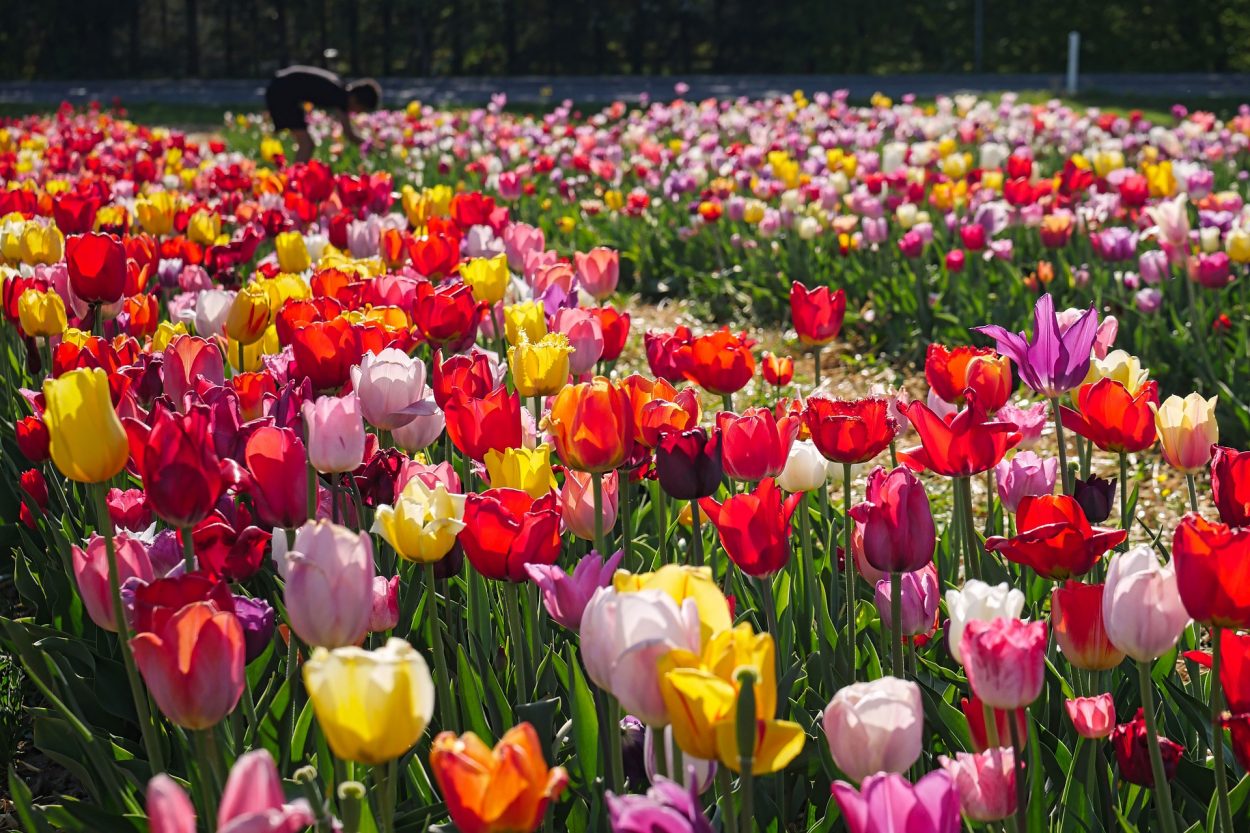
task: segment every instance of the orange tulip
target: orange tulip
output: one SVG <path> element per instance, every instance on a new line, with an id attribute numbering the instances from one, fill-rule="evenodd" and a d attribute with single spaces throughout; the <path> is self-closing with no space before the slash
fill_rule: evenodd
<path id="1" fill-rule="evenodd" d="M 461 833 L 532 833 L 540 824 L 549 802 L 559 796 L 567 784 L 569 774 L 560 766 L 548 770 L 537 734 L 529 723 L 522 723 L 508 731 L 492 751 L 472 731 L 458 737 L 453 732 L 443 732 L 435 738 L 430 755 L 431 768 L 444 798 L 453 823 Z"/>
<path id="2" fill-rule="evenodd" d="M 627 393 L 604 377 L 595 377 L 593 381 L 565 387 L 554 397 L 548 419 L 548 427 L 560 457 L 569 468 L 587 472 L 606 472 L 620 467 L 633 449 L 634 431 L 631 405 Z"/>

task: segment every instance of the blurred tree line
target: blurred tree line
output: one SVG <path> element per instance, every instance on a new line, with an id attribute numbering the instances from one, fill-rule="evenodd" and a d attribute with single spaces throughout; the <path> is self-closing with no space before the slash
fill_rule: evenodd
<path id="1" fill-rule="evenodd" d="M 258 77 L 293 62 L 321 64 L 349 75 L 404 76 L 464 75 L 862 73 L 963 72 L 976 68 L 974 21 L 978 1 L 983 7 L 983 69 L 987 72 L 1063 72 L 1069 29 L 1082 31 L 1082 71 L 1250 71 L 1250 0 L 911 0 L 547 0 L 9 0 L 0 4 L 0 77 L 15 79 L 127 77 Z"/>

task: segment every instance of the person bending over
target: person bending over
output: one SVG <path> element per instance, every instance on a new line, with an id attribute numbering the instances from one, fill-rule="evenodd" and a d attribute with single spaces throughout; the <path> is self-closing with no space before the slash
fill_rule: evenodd
<path id="1" fill-rule="evenodd" d="M 337 74 L 321 68 L 301 65 L 293 65 L 280 70 L 274 76 L 266 90 L 265 97 L 267 107 L 276 131 L 289 130 L 297 143 L 296 162 L 307 162 L 311 157 L 315 146 L 307 127 L 305 105 L 336 113 L 342 125 L 345 137 L 358 146 L 362 141 L 350 122 L 350 113 L 372 111 L 379 105 L 381 94 L 380 85 L 373 79 L 361 79 L 345 84 Z"/>

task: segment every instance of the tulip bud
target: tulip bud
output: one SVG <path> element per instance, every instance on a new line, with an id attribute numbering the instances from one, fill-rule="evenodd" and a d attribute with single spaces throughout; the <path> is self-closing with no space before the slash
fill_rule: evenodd
<path id="1" fill-rule="evenodd" d="M 1155 552 L 1148 545 L 1140 545 L 1114 557 L 1108 569 L 1103 598 L 1103 622 L 1108 637 L 1114 646 L 1137 661 L 1152 661 L 1173 648 L 1190 619 L 1178 591 L 1176 571 L 1172 564 L 1161 565 Z"/>
<path id="2" fill-rule="evenodd" d="M 1024 451 L 1014 455 L 1010 460 L 1004 459 L 995 466 L 998 495 L 1006 511 L 1016 512 L 1021 499 L 1026 496 L 1048 495 L 1053 492 L 1058 470 L 1058 461 L 1055 457 L 1043 460 L 1031 451 Z"/>
<path id="3" fill-rule="evenodd" d="M 383 576 L 374 576 L 373 581 L 373 591 L 371 611 L 369 625 L 369 632 L 376 633 L 388 631 L 396 627 L 399 619 L 398 598 L 398 590 L 400 579 L 398 575 L 388 579 Z"/>
<path id="4" fill-rule="evenodd" d="M 1103 604 L 1104 586 L 1100 584 L 1085 584 L 1070 580 L 1051 592 L 1051 621 L 1056 640 L 1064 656 L 1072 666 L 1083 670 L 1098 671 L 1114 668 L 1123 661 L 1124 655 L 1108 639 L 1103 623 Z"/>
<path id="5" fill-rule="evenodd" d="M 656 473 L 661 486 L 668 495 L 674 499 L 688 501 L 710 496 L 717 490 L 724 475 L 722 464 L 721 441 L 720 431 L 715 429 L 710 433 L 702 427 L 689 430 L 668 432 L 661 436 L 656 452 Z"/>
<path id="6" fill-rule="evenodd" d="M 1074 483 L 1073 496 L 1090 524 L 1106 521 L 1112 511 L 1117 481 L 1117 477 L 1108 480 L 1092 474 L 1087 480 L 1076 479 Z"/>
<path id="7" fill-rule="evenodd" d="M 329 647 L 357 645 L 367 632 L 372 612 L 374 565 L 371 539 L 367 533 L 355 533 L 350 529 L 324 521 L 310 521 L 297 530 L 293 549 L 285 554 L 287 580 L 285 586 L 284 599 L 290 624 L 300 638 L 311 645 Z"/>
<path id="8" fill-rule="evenodd" d="M 920 570 L 898 574 L 901 586 L 901 636 L 907 636 L 928 633 L 934 629 L 939 599 L 936 566 L 930 563 Z M 892 578 L 888 577 L 876 583 L 875 603 L 883 626 L 888 626 L 892 621 Z"/>
<path id="9" fill-rule="evenodd" d="M 1126 782 L 1153 789 L 1154 783 L 1147 727 L 1142 710 L 1138 709 L 1133 721 L 1118 725 L 1110 731 L 1109 738 L 1115 755 L 1120 775 Z M 1160 735 L 1157 740 L 1162 758 L 1165 780 L 1170 781 L 1175 778 L 1184 747 L 1180 744 Z"/>
<path id="10" fill-rule="evenodd" d="M 992 707 L 1007 710 L 1022 708 L 1031 704 L 1040 694 L 1045 674 L 1046 626 L 1044 622 L 1025 623 L 1017 619 L 1000 618 L 989 622 L 970 622 L 962 636 L 961 651 L 970 685 L 977 697 Z"/>
<path id="11" fill-rule="evenodd" d="M 917 683 L 886 676 L 871 682 L 857 683 L 841 688 L 823 711 L 822 723 L 830 751 L 837 766 L 853 780 L 859 782 L 877 772 L 905 772 L 920 756 L 924 739 L 921 693 Z"/>
<path id="12" fill-rule="evenodd" d="M 308 439 L 309 460 L 316 470 L 323 473 L 337 473 L 353 471 L 362 464 L 365 450 L 365 432 L 358 396 L 354 392 L 342 397 L 326 396 L 318 397 L 315 402 L 307 401 L 302 404 L 302 412 Z"/>
<path id="13" fill-rule="evenodd" d="M 829 463 L 810 440 L 798 440 L 791 446 L 783 470 L 776 480 L 779 486 L 789 492 L 805 492 L 822 488 L 826 482 L 829 470 Z"/>
<path id="14" fill-rule="evenodd" d="M 917 571 L 931 562 L 936 542 L 936 533 L 929 501 L 923 486 L 910 470 L 900 466 L 887 474 L 883 467 L 878 467 L 870 473 L 866 489 L 866 501 L 850 508 L 850 513 L 862 538 L 864 556 L 870 565 L 884 573 Z"/>
<path id="15" fill-rule="evenodd" d="M 939 765 L 953 778 L 960 795 L 961 810 L 967 819 L 977 822 L 999 821 L 1012 815 L 1017 809 L 1016 776 L 1014 752 L 1012 748 L 994 748 L 974 754 L 959 751 L 954 758 L 939 756 Z"/>
<path id="16" fill-rule="evenodd" d="M 1091 697 L 1079 697 L 1065 701 L 1065 708 L 1078 734 L 1088 739 L 1101 739 L 1109 736 L 1115 726 L 1115 709 L 1114 700 L 1111 694 L 1106 693 Z"/>

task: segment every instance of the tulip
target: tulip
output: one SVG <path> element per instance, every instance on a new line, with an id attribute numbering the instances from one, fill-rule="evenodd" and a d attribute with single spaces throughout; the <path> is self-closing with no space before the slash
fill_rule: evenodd
<path id="1" fill-rule="evenodd" d="M 1011 723 L 1013 716 L 1017 731 L 1021 739 L 1022 748 L 1028 744 L 1028 728 L 1026 710 L 1017 710 L 1010 712 L 991 708 L 973 694 L 970 698 L 961 698 L 960 707 L 965 717 L 973 751 L 982 752 L 991 748 L 988 736 L 986 721 L 987 713 L 993 716 L 995 728 L 995 745 L 1000 738 L 1004 741 L 1010 740 Z"/>
<path id="2" fill-rule="evenodd" d="M 601 358 L 604 348 L 604 338 L 598 317 L 590 311 L 579 308 L 560 308 L 552 320 L 552 332 L 564 335 L 571 349 L 568 358 L 570 372 L 576 376 L 588 373 Z"/>
<path id="3" fill-rule="evenodd" d="M 604 344 L 601 361 L 606 362 L 613 362 L 617 360 L 623 351 L 628 338 L 631 318 L 629 312 L 620 312 L 611 307 L 598 307 L 587 310 L 594 314 L 598 320 L 603 334 Z"/>
<path id="4" fill-rule="evenodd" d="M 523 445 L 522 439 L 519 396 L 515 392 L 511 394 L 501 385 L 479 399 L 464 395 L 451 398 L 443 405 L 448 434 L 454 445 L 461 453 L 474 460 L 482 460 L 489 450 L 503 451 L 508 448 L 515 448 Z"/>
<path id="5" fill-rule="evenodd" d="M 465 495 L 450 494 L 441 482 L 431 488 L 418 478 L 412 478 L 403 488 L 393 505 L 382 505 L 377 507 L 372 531 L 379 533 L 402 559 L 424 564 L 440 561 L 455 546 L 459 533 L 464 529 Z"/>
<path id="6" fill-rule="evenodd" d="M 617 472 L 609 473 L 603 477 L 602 504 L 596 513 L 593 497 L 593 475 L 570 470 L 565 473 L 565 481 L 559 492 L 560 513 L 564 528 L 580 539 L 594 542 L 595 535 L 595 520 L 597 514 L 602 515 L 604 530 L 613 528 L 617 519 L 619 504 L 619 477 Z"/>
<path id="7" fill-rule="evenodd" d="M 651 779 L 652 785 L 645 795 L 626 795 L 618 796 L 611 792 L 606 795 L 611 833 L 713 833 L 713 828 L 700 809 L 699 792 L 694 784 L 684 788 L 681 782 L 658 776 Z"/>
<path id="8" fill-rule="evenodd" d="M 1103 378 L 1092 384 L 1079 387 L 1076 396 L 1077 410 L 1062 407 L 1061 412 L 1064 426 L 1090 440 L 1100 449 L 1120 453 L 1141 451 L 1152 446 L 1156 438 L 1155 422 L 1151 409 L 1157 404 L 1157 382 L 1146 382 L 1135 394 L 1115 379 Z"/>
<path id="9" fill-rule="evenodd" d="M 690 342 L 688 356 L 681 360 L 680 372 L 688 379 L 714 395 L 729 396 L 741 389 L 750 381 L 754 374 L 755 360 L 750 348 L 755 343 L 744 334 L 732 335 L 727 327 L 714 333 L 697 337 Z"/>
<path id="10" fill-rule="evenodd" d="M 97 483 L 110 480 L 125 467 L 130 454 L 127 436 L 111 401 L 108 374 L 100 368 L 68 370 L 56 379 L 46 378 L 42 386 L 45 403 L 43 418 L 49 434 L 49 453 L 57 468 L 69 479 L 83 483 Z"/>
<path id="11" fill-rule="evenodd" d="M 502 301 L 510 279 L 506 256 L 500 254 L 490 258 L 476 258 L 468 260 L 461 264 L 460 274 L 465 284 L 471 288 L 473 296 L 478 302 L 493 305 Z"/>
<path id="12" fill-rule="evenodd" d="M 865 557 L 870 565 L 883 573 L 910 572 L 920 569 L 931 562 L 936 544 L 936 533 L 928 498 L 920 481 L 907 469 L 900 467 L 888 472 L 879 466 L 869 474 L 866 490 L 866 500 L 850 508 L 850 516 L 855 521 L 856 533 L 860 536 Z"/>
<path id="13" fill-rule="evenodd" d="M 938 344 L 930 344 L 927 350 L 925 364 L 925 376 L 933 391 L 945 402 L 961 405 L 965 403 L 965 391 L 971 388 L 987 411 L 993 413 L 1006 404 L 1013 388 L 1010 360 L 1005 356 L 999 356 L 993 349 L 962 346 L 951 348 Z"/>
<path id="14" fill-rule="evenodd" d="M 995 467 L 995 479 L 999 498 L 1005 510 L 1013 513 L 1017 512 L 1021 500 L 1027 496 L 1050 495 L 1053 491 L 1058 470 L 1058 461 L 1055 457 L 1044 460 L 1031 451 L 1023 451 L 1008 459 L 1001 460 Z"/>
<path id="15" fill-rule="evenodd" d="M 146 806 L 149 828 L 153 833 L 196 833 L 196 819 L 194 807 L 190 799 L 182 788 L 174 779 L 163 773 L 159 773 L 149 781 L 146 791 Z"/>
<path id="16" fill-rule="evenodd" d="M 938 589 L 938 581 L 935 564 L 929 563 L 917 571 L 899 573 L 900 589 L 900 636 L 926 634 L 934 629 L 940 595 Z M 892 622 L 892 601 L 891 594 L 893 578 L 883 578 L 876 583 L 875 602 L 883 625 Z"/>
<path id="17" fill-rule="evenodd" d="M 255 526 L 246 525 L 246 519 L 241 520 L 237 529 L 219 513 L 214 513 L 195 526 L 191 533 L 193 546 L 200 568 L 208 574 L 220 577 L 228 581 L 246 581 L 260 570 L 266 548 L 271 542 L 272 534 Z M 179 534 L 186 535 L 186 529 Z"/>
<path id="18" fill-rule="evenodd" d="M 338 758 L 370 765 L 382 764 L 404 755 L 422 736 L 432 717 L 435 698 L 433 681 L 424 658 L 405 640 L 391 637 L 383 646 L 369 652 L 358 647 L 316 648 L 303 668 L 303 677 L 318 724 L 332 752 Z"/>
<path id="19" fill-rule="evenodd" d="M 359 365 L 351 369 L 352 387 L 359 399 L 360 409 L 365 420 L 380 430 L 391 431 L 408 423 L 420 415 L 428 416 L 435 411 L 436 406 L 426 386 L 426 373 L 424 363 L 395 348 L 387 348 L 378 353 L 366 352 L 361 358 Z"/>
<path id="20" fill-rule="evenodd" d="M 1069 580 L 1051 592 L 1051 623 L 1057 643 L 1071 666 L 1084 670 L 1101 671 L 1117 667 L 1126 656 L 1109 641 L 1103 622 L 1103 604 L 1104 586 L 1100 584 L 1086 584 Z"/>
<path id="21" fill-rule="evenodd" d="M 568 573 L 555 565 L 539 564 L 526 564 L 525 569 L 531 581 L 539 588 L 545 608 L 552 620 L 575 633 L 579 632 L 585 609 L 597 589 L 611 585 L 613 576 L 623 557 L 623 550 L 619 550 L 614 555 L 606 559 L 593 552 L 580 559 L 572 572 Z"/>
<path id="22" fill-rule="evenodd" d="M 275 248 L 281 270 L 286 273 L 303 273 L 311 267 L 311 259 L 304 238 L 298 231 L 279 233 L 274 239 Z"/>
<path id="23" fill-rule="evenodd" d="M 730 495 L 722 504 L 711 497 L 702 498 L 698 504 L 717 529 L 720 541 L 728 557 L 746 574 L 756 577 L 770 576 L 784 568 L 790 557 L 790 541 L 791 521 L 802 495 L 797 493 L 784 498 L 773 479 L 765 478 L 750 492 Z"/>
<path id="24" fill-rule="evenodd" d="M 1213 450 L 1211 465 L 1212 497 L 1221 519 L 1224 523 L 1234 527 L 1250 527 L 1250 452 L 1241 452 L 1218 445 Z"/>
<path id="25" fill-rule="evenodd" d="M 424 281 L 417 284 L 416 299 L 412 312 L 413 321 L 423 337 L 437 347 L 459 350 L 472 343 L 476 336 L 480 318 L 481 305 L 475 298 L 472 288 L 464 284 L 451 284 L 435 287 L 428 282 Z"/>
<path id="26" fill-rule="evenodd" d="M 540 739 L 530 723 L 522 723 L 507 731 L 492 751 L 472 731 L 458 737 L 453 732 L 443 732 L 434 739 L 430 755 L 430 767 L 456 829 L 465 833 L 532 833 L 541 823 L 549 802 L 558 798 L 568 783 L 568 773 L 561 767 L 547 768 Z"/>
<path id="27" fill-rule="evenodd" d="M 974 822 L 990 822 L 1005 819 L 1016 812 L 1017 804 L 1015 758 L 1011 748 L 997 748 L 974 754 L 958 752 L 953 759 L 946 756 L 939 756 L 938 761 L 944 771 L 953 779 L 959 793 L 961 810 L 966 818 Z"/>
<path id="28" fill-rule="evenodd" d="M 1046 293 L 1035 304 L 1033 337 L 1030 341 L 1023 332 L 1013 333 L 995 324 L 972 328 L 995 339 L 999 353 L 1010 358 L 1016 363 L 1023 381 L 1031 389 L 1049 399 L 1055 399 L 1061 394 L 1078 386 L 1089 372 L 1093 344 L 1098 325 L 1097 313 L 1092 306 L 1079 316 L 1076 322 L 1062 331 L 1054 307 L 1053 297 Z"/>
<path id="29" fill-rule="evenodd" d="M 99 628 L 115 633 L 117 628 L 109 577 L 109 567 L 105 539 L 93 534 L 85 549 L 76 545 L 71 548 L 74 576 L 86 613 Z M 154 580 L 155 574 L 145 546 L 136 538 L 121 532 L 115 538 L 115 553 L 118 585 L 124 585 L 132 576 L 145 584 Z"/>
<path id="30" fill-rule="evenodd" d="M 783 469 L 775 482 L 788 492 L 802 492 L 811 491 L 824 487 L 828 478 L 829 464 L 811 440 L 799 440 L 792 444 Z"/>
<path id="31" fill-rule="evenodd" d="M 846 308 L 846 294 L 843 288 L 833 292 L 823 286 L 811 291 L 797 281 L 791 285 L 790 304 L 792 321 L 801 343 L 808 347 L 822 347 L 836 339 L 842 326 Z"/>
<path id="32" fill-rule="evenodd" d="M 1018 533 L 1009 539 L 993 535 L 985 541 L 986 550 L 1001 553 L 1007 560 L 1028 566 L 1045 579 L 1063 579 L 1087 573 L 1104 553 L 1122 543 L 1127 537 L 1128 531 L 1091 527 L 1075 498 L 1065 495 L 1025 496 L 1020 502 L 1017 517 Z"/>
<path id="33" fill-rule="evenodd" d="M 889 412 L 889 403 L 885 398 L 873 397 L 853 401 L 833 400 L 824 397 L 814 397 L 808 400 L 803 419 L 815 445 L 828 460 L 845 464 L 861 463 L 872 459 L 887 447 L 897 433 L 897 424 Z"/>
<path id="34" fill-rule="evenodd" d="M 184 414 L 173 413 L 160 406 L 154 409 L 150 428 L 129 417 L 126 423 L 132 457 L 143 482 L 148 503 L 156 515 L 171 525 L 182 528 L 191 527 L 208 517 L 234 476 L 234 463 L 220 460 L 211 440 L 211 417 L 207 406 L 197 405 Z"/>
<path id="35" fill-rule="evenodd" d="M 621 388 L 603 377 L 597 377 L 591 382 L 567 386 L 560 390 L 552 402 L 549 415 L 549 430 L 560 459 L 571 469 L 594 473 L 601 473 L 620 467 L 632 450 L 633 442 L 632 410 L 627 396 Z"/>
<path id="36" fill-rule="evenodd" d="M 686 431 L 674 431 L 663 434 L 656 449 L 656 474 L 661 486 L 668 495 L 677 500 L 689 501 L 708 497 L 716 492 L 724 475 L 722 464 L 721 437 L 719 430 L 713 430 L 710 434 L 705 428 L 696 428 Z"/>
<path id="37" fill-rule="evenodd" d="M 651 573 L 632 574 L 621 571 L 614 575 L 612 582 L 615 591 L 623 593 L 644 590 L 660 590 L 666 593 L 680 606 L 689 598 L 695 603 L 701 624 L 701 643 L 706 643 L 711 635 L 732 628 L 732 617 L 728 601 L 713 578 L 711 568 L 686 565 L 668 564 Z"/>
<path id="38" fill-rule="evenodd" d="M 1010 404 L 1005 405 L 996 412 L 996 421 L 1011 423 L 1021 435 L 1019 449 L 1030 449 L 1035 446 L 1041 437 L 1042 431 L 1048 419 L 1049 412 L 1047 403 L 1039 402 L 1027 408 L 1020 408 Z"/>
<path id="39" fill-rule="evenodd" d="M 717 426 L 720 430 L 723 463 L 725 472 L 731 479 L 748 482 L 757 482 L 767 477 L 778 477 L 785 469 L 790 450 L 801 427 L 801 419 L 787 415 L 778 420 L 769 408 L 749 408 L 740 415 L 724 412 L 717 416 Z"/>
<path id="40" fill-rule="evenodd" d="M 522 396 L 533 397 L 553 395 L 567 385 L 570 373 L 569 357 L 573 349 L 570 345 L 567 337 L 561 333 L 552 333 L 543 336 L 534 343 L 530 343 L 524 333 L 518 343 L 508 351 L 508 360 L 517 390 Z"/>
<path id="41" fill-rule="evenodd" d="M 505 488 L 520 489 L 536 499 L 554 490 L 556 483 L 550 460 L 550 446 L 544 443 L 531 450 L 523 447 L 506 449 L 501 452 L 493 449 L 486 452 L 484 462 L 491 488 Z"/>
<path id="42" fill-rule="evenodd" d="M 1042 622 L 1026 623 L 1014 618 L 1000 618 L 988 622 L 976 621 L 968 623 L 962 637 L 960 649 L 970 685 L 976 696 L 991 707 L 1006 710 L 1022 708 L 1032 703 L 1040 694 L 1045 674 L 1046 624 Z"/>
<path id="43" fill-rule="evenodd" d="M 418 452 L 434 443 L 443 433 L 446 427 L 446 417 L 443 411 L 435 410 L 427 415 L 418 415 L 404 425 L 392 429 L 391 438 L 396 447 L 413 454 Z"/>
<path id="44" fill-rule="evenodd" d="M 248 438 L 244 453 L 244 461 L 251 478 L 249 491 L 257 517 L 262 524 L 290 529 L 296 528 L 308 520 L 308 472 L 304 444 L 292 429 L 272 426 L 260 426 Z"/>
<path id="45" fill-rule="evenodd" d="M 1103 598 L 1103 621 L 1108 638 L 1114 646 L 1135 660 L 1149 662 L 1164 654 L 1174 646 L 1190 620 L 1178 590 L 1176 569 L 1173 564 L 1161 565 L 1152 549 L 1144 544 L 1113 557 L 1108 569 Z"/>
<path id="46" fill-rule="evenodd" d="M 365 433 L 359 396 L 354 392 L 342 397 L 322 396 L 313 401 L 304 402 L 301 409 L 308 437 L 308 449 L 309 461 L 316 470 L 323 473 L 337 473 L 353 471 L 363 463 L 365 447 Z"/>
<path id="47" fill-rule="evenodd" d="M 1118 725 L 1110 731 L 1109 738 L 1117 761 L 1120 777 L 1131 783 L 1146 787 L 1155 787 L 1150 760 L 1148 733 L 1143 711 L 1139 709 L 1133 720 L 1127 723 Z M 1160 735 L 1158 740 L 1166 782 L 1175 779 L 1184 746 Z"/>
<path id="48" fill-rule="evenodd" d="M 110 518 L 117 528 L 134 532 L 142 531 L 152 524 L 152 512 L 148 506 L 144 492 L 140 489 L 130 489 L 124 490 L 113 488 L 106 493 L 106 504 Z"/>
<path id="49" fill-rule="evenodd" d="M 763 358 L 762 367 L 763 376 L 768 383 L 777 387 L 781 387 L 788 384 L 793 380 L 794 372 L 794 362 L 792 357 L 780 357 L 767 352 Z"/>
<path id="50" fill-rule="evenodd" d="M 245 664 L 249 664 L 261 656 L 272 643 L 275 630 L 275 609 L 267 602 L 257 597 L 233 596 L 233 602 L 235 614 L 243 631 L 245 650 Z"/>
<path id="51" fill-rule="evenodd" d="M 1218 424 L 1214 417 L 1214 411 L 1218 397 L 1214 396 L 1208 400 L 1195 392 L 1182 399 L 1174 394 L 1160 405 L 1154 406 L 1157 429 L 1163 457 L 1166 462 L 1183 473 L 1192 474 L 1206 467 L 1212 456 L 1212 446 L 1218 443 L 1219 435 Z"/>
<path id="52" fill-rule="evenodd" d="M 1008 450 L 1020 442 L 1022 435 L 1013 423 L 989 418 L 973 393 L 967 393 L 968 405 L 947 422 L 922 402 L 913 402 L 903 411 L 920 436 L 921 445 L 898 452 L 899 461 L 915 471 L 930 470 L 937 474 L 952 477 L 968 477 L 996 466 Z"/>
<path id="53" fill-rule="evenodd" d="M 525 564 L 554 564 L 560 552 L 560 518 L 555 495 L 549 494 L 535 500 L 521 490 L 493 488 L 483 492 L 466 495 L 463 518 L 464 527 L 458 537 L 471 564 L 485 577 L 519 583 L 526 581 Z"/>
<path id="54" fill-rule="evenodd" d="M 219 611 L 209 602 L 196 602 L 184 607 L 170 617 L 157 632 L 139 632 L 130 642 L 136 664 L 152 696 L 163 714 L 175 724 L 192 730 L 209 729 L 225 717 L 238 703 L 245 685 L 245 646 L 242 628 L 233 612 Z"/>
<path id="55" fill-rule="evenodd" d="M 575 251 L 574 259 L 579 285 L 598 301 L 603 301 L 615 292 L 619 279 L 619 252 L 605 247 L 597 247 L 584 254 Z"/>
<path id="56" fill-rule="evenodd" d="M 254 282 L 243 286 L 235 295 L 226 319 L 225 328 L 227 336 L 243 345 L 250 345 L 260 340 L 271 323 L 272 312 L 268 293 L 261 284 Z"/>
<path id="57" fill-rule="evenodd" d="M 839 781 L 832 784 L 832 793 L 840 808 L 849 833 L 957 833 L 961 830 L 960 794 L 953 778 L 946 771 L 935 771 L 923 776 L 914 786 L 896 772 L 873 775 L 865 779 L 859 791 L 849 784 Z"/>
<path id="58" fill-rule="evenodd" d="M 515 346 L 521 342 L 523 336 L 529 343 L 537 342 L 548 334 L 547 324 L 543 304 L 537 300 L 504 306 L 504 316 L 505 334 L 509 344 Z"/>
<path id="59" fill-rule="evenodd" d="M 444 361 L 441 351 L 436 352 L 431 363 L 431 385 L 436 403 L 442 409 L 453 399 L 462 396 L 481 399 L 497 387 L 496 370 L 492 358 L 487 354 L 476 349 L 469 353 L 450 356 Z"/>
<path id="60" fill-rule="evenodd" d="M 1250 564 L 1250 529 L 1233 529 L 1221 523 L 1211 523 L 1195 512 L 1190 512 L 1183 517 L 1173 536 L 1172 553 L 1178 591 L 1187 612 L 1194 620 L 1214 628 L 1250 629 L 1250 589 L 1242 578 Z"/>
<path id="61" fill-rule="evenodd" d="M 663 771 L 674 773 L 674 783 L 687 787 L 696 795 L 705 792 L 711 787 L 718 767 L 716 762 L 680 755 L 680 763 L 674 758 L 680 750 L 674 742 L 671 725 L 657 730 L 648 726 L 644 731 L 644 772 L 648 781 L 653 784 L 665 776 L 659 775 L 660 756 L 664 756 L 663 763 Z"/>
<path id="62" fill-rule="evenodd" d="M 123 294 L 127 272 L 126 251 L 121 241 L 111 234 L 87 233 L 68 237 L 65 243 L 65 262 L 74 296 L 90 304 L 111 304 L 120 300 Z"/>
<path id="63" fill-rule="evenodd" d="M 209 386 L 221 386 L 225 384 L 222 356 L 215 343 L 206 339 L 183 334 L 173 338 L 165 348 L 161 368 L 164 391 L 178 409 L 182 410 L 185 394 L 189 391 L 196 390 L 202 382 Z"/>
<path id="64" fill-rule="evenodd" d="M 15 427 L 15 437 L 18 449 L 31 463 L 39 463 L 49 459 L 50 445 L 50 435 L 44 420 L 38 416 L 30 415 L 17 420 Z"/>
<path id="65" fill-rule="evenodd" d="M 1110 516 L 1117 483 L 1116 479 L 1107 480 L 1092 474 L 1088 479 L 1083 481 L 1079 479 L 1074 480 L 1073 489 L 1073 497 L 1081 507 L 1086 518 L 1091 524 L 1104 522 Z"/>
<path id="66" fill-rule="evenodd" d="M 923 711 L 920 689 L 915 683 L 887 676 L 871 682 L 857 683 L 841 688 L 823 711 L 822 724 L 834 761 L 842 772 L 858 783 L 878 772 L 905 773 L 919 758 L 923 744 Z"/>
<path id="67" fill-rule="evenodd" d="M 1023 609 L 1025 599 L 1022 592 L 1003 583 L 993 586 L 979 580 L 973 579 L 966 582 L 961 590 L 947 590 L 945 595 L 950 622 L 947 631 L 947 642 L 953 658 L 962 665 L 964 661 L 961 648 L 966 626 L 973 621 L 991 621 L 998 618 L 1018 618 Z"/>
<path id="68" fill-rule="evenodd" d="M 288 621 L 298 636 L 309 645 L 333 648 L 358 644 L 367 633 L 372 607 L 374 567 L 372 541 L 367 533 L 359 533 L 326 521 L 309 521 L 297 530 L 293 548 L 285 554 L 286 582 L 284 596 Z"/>
<path id="69" fill-rule="evenodd" d="M 1114 700 L 1111 694 L 1105 693 L 1096 696 L 1088 697 L 1079 697 L 1065 700 L 1065 708 L 1074 727 L 1080 736 L 1092 740 L 1109 737 L 1115 726 L 1115 709 Z"/>
<path id="70" fill-rule="evenodd" d="M 20 326 L 27 335 L 37 337 L 59 336 L 67 327 L 67 321 L 64 301 L 54 292 L 42 292 L 30 287 L 21 294 L 18 305 Z"/>
<path id="71" fill-rule="evenodd" d="M 183 572 L 156 579 L 148 584 L 137 585 L 133 588 L 131 620 L 135 631 L 158 633 L 163 630 L 173 616 L 188 605 L 204 602 L 210 605 L 214 611 L 234 612 L 234 601 L 228 584 L 220 578 L 197 572 L 189 573 Z M 153 558 L 154 569 L 157 565 L 155 545 L 148 555 Z"/>
<path id="72" fill-rule="evenodd" d="M 658 446 L 661 436 L 668 432 L 688 430 L 697 427 L 701 417 L 701 410 L 696 389 L 686 388 L 680 391 L 673 390 L 667 382 L 656 380 L 650 398 L 643 402 L 647 395 L 634 388 L 630 389 L 630 402 L 634 415 L 634 434 L 636 442 L 649 449 Z"/>

